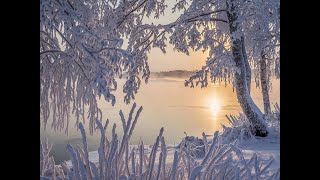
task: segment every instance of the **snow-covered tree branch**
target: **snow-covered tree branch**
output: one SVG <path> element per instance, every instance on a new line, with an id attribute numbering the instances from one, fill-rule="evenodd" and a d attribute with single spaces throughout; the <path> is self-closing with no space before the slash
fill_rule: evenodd
<path id="1" fill-rule="evenodd" d="M 164 0 L 112 0 L 108 1 L 74 0 L 40 0 L 40 84 L 40 108 L 44 126 L 46 128 L 49 117 L 52 116 L 53 121 L 51 125 L 55 130 L 68 130 L 69 125 L 68 120 L 70 113 L 76 114 L 78 124 L 80 120 L 88 118 L 90 123 L 90 133 L 92 133 L 95 125 L 94 120 L 96 118 L 101 119 L 101 112 L 97 106 L 96 97 L 102 97 L 113 105 L 116 101 L 113 93 L 117 88 L 116 78 L 126 78 L 126 82 L 123 88 L 125 95 L 124 102 L 129 103 L 141 84 L 140 73 L 147 82 L 150 73 L 146 55 L 147 50 L 136 52 L 129 48 L 124 48 L 123 39 L 132 35 L 132 29 L 142 25 L 142 20 L 144 16 L 150 17 L 154 12 L 156 19 L 163 13 L 165 7 Z M 85 110 L 85 106 L 89 108 L 88 113 Z"/>
<path id="2" fill-rule="evenodd" d="M 164 28 L 169 33 L 169 43 L 173 44 L 175 49 L 188 55 L 190 49 L 207 51 L 209 53 L 205 66 L 193 76 L 185 82 L 186 86 L 194 87 L 194 81 L 204 87 L 208 86 L 208 75 L 213 82 L 222 81 L 232 83 L 236 89 L 238 99 L 244 113 L 252 124 L 252 130 L 255 135 L 260 136 L 265 136 L 268 134 L 262 113 L 253 101 L 250 95 L 251 83 L 251 68 L 249 62 L 253 65 L 262 78 L 262 84 L 267 84 L 270 80 L 270 75 L 264 75 L 268 72 L 274 71 L 278 78 L 280 74 L 279 44 L 280 30 L 279 26 L 280 22 L 279 15 L 280 4 L 279 0 L 269 1 L 260 0 L 250 1 L 224 0 L 186 1 L 180 1 L 174 6 L 173 11 L 181 10 L 183 12 L 177 20 Z M 268 89 L 263 88 L 263 94 L 267 96 Z M 270 59 L 265 64 L 260 61 Z M 269 110 L 265 110 L 267 113 L 271 111 L 269 105 Z"/>
<path id="3" fill-rule="evenodd" d="M 156 25 L 143 23 L 143 18 L 158 18 L 163 15 L 166 7 L 164 0 L 127 0 L 100 1 L 93 3 L 93 1 L 65 0 L 42 0 L 41 4 L 40 33 L 41 109 L 45 127 L 52 108 L 53 116 L 52 127 L 62 130 L 70 125 L 64 121 L 72 111 L 76 115 L 79 122 L 80 117 L 85 120 L 85 106 L 89 107 L 88 117 L 90 122 L 90 130 L 92 134 L 94 127 L 94 118 L 101 118 L 101 112 L 97 106 L 95 96 L 102 96 L 113 104 L 115 103 L 115 98 L 112 92 L 117 89 L 116 78 L 127 78 L 122 90 L 126 94 L 123 100 L 127 103 L 134 99 L 141 83 L 140 73 L 147 83 L 150 74 L 147 55 L 151 48 L 160 48 L 165 54 L 167 41 L 173 45 L 175 50 L 182 52 L 188 55 L 190 50 L 202 50 L 208 53 L 206 65 L 193 76 L 185 82 L 186 86 L 194 87 L 194 81 L 204 87 L 208 86 L 208 77 L 214 82 L 232 83 L 236 89 L 238 99 L 244 113 L 252 123 L 254 134 L 265 136 L 266 132 L 263 114 L 255 104 L 250 96 L 251 78 L 251 69 L 249 62 L 255 67 L 259 64 L 262 51 L 264 59 L 273 59 L 265 65 L 269 73 L 272 68 L 278 77 L 280 73 L 279 46 L 279 38 L 280 34 L 278 12 L 280 8 L 278 0 L 269 1 L 261 0 L 248 1 L 228 0 L 180 0 L 173 7 L 172 12 L 181 12 L 180 16 L 174 21 L 164 25 Z M 123 43 L 124 37 L 129 41 L 125 49 Z M 258 72 L 262 69 L 259 65 Z"/>

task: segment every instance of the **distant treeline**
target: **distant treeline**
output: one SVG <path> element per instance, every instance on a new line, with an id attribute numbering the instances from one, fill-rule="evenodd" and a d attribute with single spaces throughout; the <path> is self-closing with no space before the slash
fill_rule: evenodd
<path id="1" fill-rule="evenodd" d="M 177 70 L 172 70 L 174 71 L 165 71 L 155 72 L 151 72 L 151 77 L 156 78 L 172 77 L 175 78 L 187 78 L 195 74 L 196 71 Z"/>

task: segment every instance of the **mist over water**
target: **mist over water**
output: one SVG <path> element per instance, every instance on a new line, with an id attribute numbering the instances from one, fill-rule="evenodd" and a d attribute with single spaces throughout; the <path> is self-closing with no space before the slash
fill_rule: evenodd
<path id="1" fill-rule="evenodd" d="M 154 77 L 149 80 L 148 84 L 142 83 L 136 95 L 136 99 L 127 105 L 123 101 L 124 94 L 122 92 L 123 80 L 118 80 L 118 89 L 115 93 L 117 102 L 113 108 L 110 103 L 98 99 L 99 106 L 103 113 L 103 124 L 108 117 L 110 122 L 107 131 L 107 135 L 110 140 L 111 136 L 111 130 L 113 123 L 117 123 L 117 133 L 122 138 L 122 130 L 119 112 L 120 108 L 123 111 L 126 119 L 132 106 L 133 102 L 137 103 L 136 111 L 140 106 L 144 106 L 139 118 L 132 136 L 130 144 L 137 144 L 141 138 L 145 144 L 153 144 L 158 134 L 161 127 L 164 127 L 164 135 L 165 139 L 168 144 L 176 144 L 180 142 L 183 137 L 185 137 L 184 131 L 189 135 L 200 136 L 203 131 L 207 134 L 212 134 L 217 130 L 222 130 L 221 125 L 230 126 L 225 115 L 238 115 L 241 110 L 235 94 L 231 85 L 229 83 L 226 87 L 224 83 L 220 85 L 216 84 L 209 84 L 207 88 L 202 88 L 198 87 L 192 88 L 184 86 L 184 80 L 188 78 L 165 77 L 155 78 Z M 55 132 L 50 129 L 50 121 L 48 127 L 45 131 L 42 127 L 40 131 L 41 139 L 47 137 L 49 142 L 54 144 L 51 152 L 54 157 L 57 164 L 70 158 L 65 148 L 67 143 L 74 145 L 82 145 L 80 132 L 74 128 L 75 120 L 74 116 L 70 116 L 70 124 L 69 137 L 62 132 Z M 278 103 L 280 106 L 280 80 L 273 80 L 270 95 L 270 99 L 271 103 Z M 88 135 L 90 131 L 86 130 L 89 146 L 89 151 L 97 150 L 100 142 L 100 135 L 98 131 L 92 136 Z M 260 109 L 263 111 L 263 102 L 260 88 L 256 88 L 255 84 L 253 81 L 251 91 L 253 99 Z M 87 122 L 84 126 L 89 126 Z"/>

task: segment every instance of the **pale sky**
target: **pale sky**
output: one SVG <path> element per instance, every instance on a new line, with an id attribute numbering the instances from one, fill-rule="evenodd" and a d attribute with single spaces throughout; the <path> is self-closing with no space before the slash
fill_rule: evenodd
<path id="1" fill-rule="evenodd" d="M 163 54 L 161 50 L 157 48 L 153 48 L 150 52 L 149 56 L 149 66 L 151 72 L 168 71 L 173 70 L 197 70 L 201 68 L 201 67 L 205 65 L 205 61 L 207 56 L 200 50 L 196 52 L 191 51 L 189 56 L 181 52 L 173 51 L 173 46 L 167 42 L 166 54 Z M 172 7 L 177 2 L 173 0 L 167 2 L 168 7 L 165 12 L 165 16 L 160 17 L 160 19 L 153 19 L 155 18 L 146 19 L 146 23 L 163 24 L 167 24 L 176 20 L 181 13 L 172 13 Z"/>
<path id="2" fill-rule="evenodd" d="M 155 48 L 150 51 L 149 58 L 149 63 L 150 71 L 153 72 L 165 71 L 176 70 L 199 70 L 204 64 L 205 66 L 206 55 L 200 50 L 196 52 L 191 52 L 189 56 L 183 53 L 175 51 L 173 51 L 173 46 L 169 44 L 166 50 L 168 52 L 164 55 L 161 50 Z"/>

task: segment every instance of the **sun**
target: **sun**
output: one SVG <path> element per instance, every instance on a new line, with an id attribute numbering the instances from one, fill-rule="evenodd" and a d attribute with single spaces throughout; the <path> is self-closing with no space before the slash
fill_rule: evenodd
<path id="1" fill-rule="evenodd" d="M 211 102 L 210 109 L 212 111 L 213 115 L 217 115 L 220 110 L 220 104 L 218 100 L 216 99 L 215 99 Z"/>

